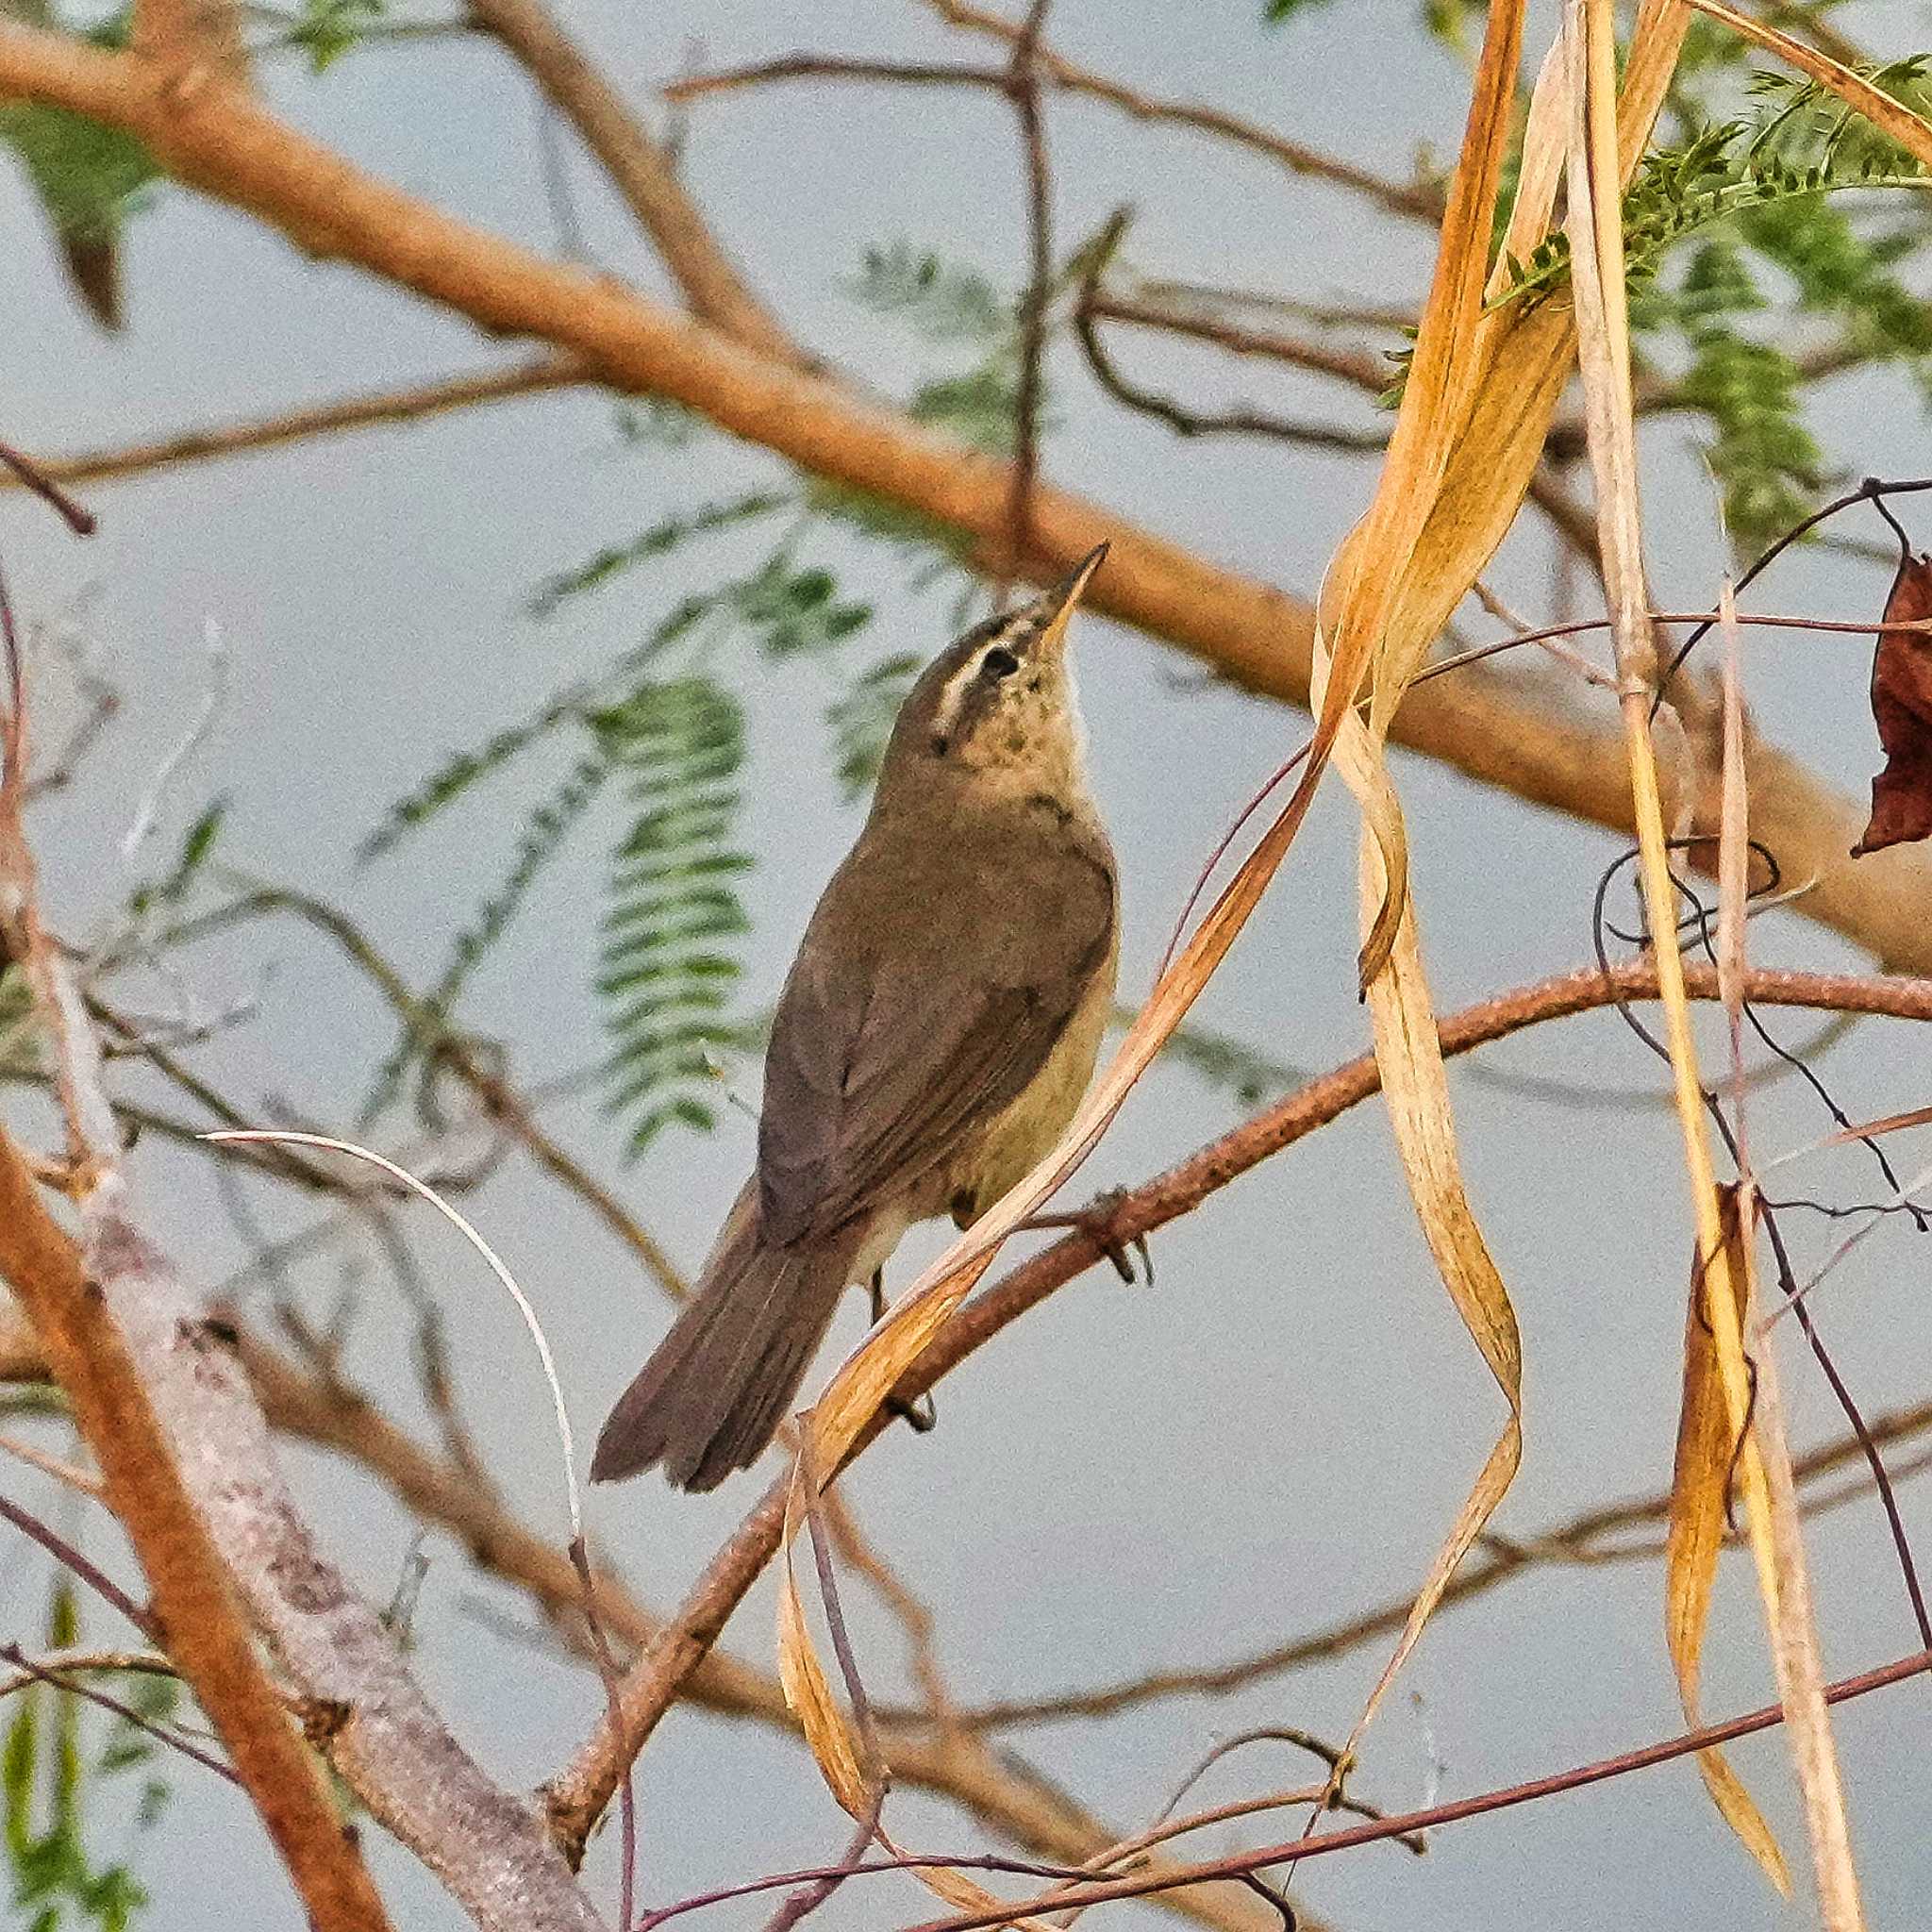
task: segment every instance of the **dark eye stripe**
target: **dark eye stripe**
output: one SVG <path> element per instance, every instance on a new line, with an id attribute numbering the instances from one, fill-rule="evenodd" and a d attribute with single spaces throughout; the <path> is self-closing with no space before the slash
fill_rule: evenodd
<path id="1" fill-rule="evenodd" d="M 1020 660 L 1013 653 L 1003 647 L 997 646 L 987 651 L 980 663 L 980 675 L 998 680 L 1016 675 L 1020 668 Z"/>

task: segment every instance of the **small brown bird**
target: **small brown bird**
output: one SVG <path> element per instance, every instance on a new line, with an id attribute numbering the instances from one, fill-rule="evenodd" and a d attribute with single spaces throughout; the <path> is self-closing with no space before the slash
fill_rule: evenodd
<path id="1" fill-rule="evenodd" d="M 899 712 L 866 824 L 817 905 L 781 995 L 768 1049 L 756 1174 L 737 1197 L 689 1303 L 604 1424 L 592 1464 L 593 1480 L 624 1478 L 658 1463 L 678 1488 L 707 1491 L 762 1453 L 789 1408 L 847 1285 L 872 1284 L 909 1224 L 947 1213 L 964 1228 L 1023 1176 L 1062 1133 L 1090 1082 L 1115 989 L 1118 928 L 1115 860 L 1085 780 L 1082 730 L 1065 649 L 1071 612 L 1106 554 L 1104 543 L 1043 597 L 973 628 L 923 673 Z"/>

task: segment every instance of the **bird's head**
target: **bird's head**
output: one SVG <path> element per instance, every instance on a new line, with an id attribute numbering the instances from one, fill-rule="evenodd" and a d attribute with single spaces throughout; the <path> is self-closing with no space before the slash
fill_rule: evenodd
<path id="1" fill-rule="evenodd" d="M 1035 599 L 976 625 L 928 666 L 902 705 L 881 773 L 881 794 L 918 785 L 943 785 L 945 775 L 958 776 L 977 789 L 1058 796 L 1081 785 L 1083 734 L 1065 641 L 1074 608 L 1108 553 L 1102 542 L 1058 583 Z"/>

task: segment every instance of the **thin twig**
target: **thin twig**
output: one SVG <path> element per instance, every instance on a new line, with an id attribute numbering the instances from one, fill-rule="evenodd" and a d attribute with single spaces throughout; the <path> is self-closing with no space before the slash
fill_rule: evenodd
<path id="1" fill-rule="evenodd" d="M 151 1640 L 158 1640 L 159 1626 L 157 1618 L 75 1546 L 22 1507 L 0 1494 L 0 1517 L 31 1539 Z"/>
<path id="2" fill-rule="evenodd" d="M 1132 299 L 1094 286 L 1086 295 L 1085 308 L 1091 318 L 1204 341 L 1241 357 L 1256 357 L 1335 378 L 1366 394 L 1376 397 L 1387 390 L 1395 373 L 1389 360 L 1367 348 L 1334 344 L 1241 325 L 1216 317 Z"/>
<path id="3" fill-rule="evenodd" d="M 664 100 L 681 105 L 706 97 L 798 79 L 824 79 L 944 86 L 964 85 L 1002 90 L 1008 84 L 1007 68 L 957 62 L 918 62 L 797 53 L 724 69 L 684 75 L 660 89 Z"/>
<path id="4" fill-rule="evenodd" d="M 0 1453 L 12 1457 L 75 1491 L 97 1501 L 104 1500 L 105 1488 L 97 1474 L 75 1464 L 52 1455 L 34 1444 L 5 1434 L 0 1434 Z"/>
<path id="5" fill-rule="evenodd" d="M 1196 322 L 1109 299 L 1101 292 L 1101 279 L 1114 262 L 1130 224 L 1131 209 L 1117 209 L 1085 252 L 1072 320 L 1073 330 L 1092 375 L 1106 391 L 1125 408 L 1157 418 L 1184 438 L 1216 434 L 1243 434 L 1354 453 L 1381 451 L 1387 445 L 1387 430 L 1355 430 L 1337 425 L 1285 418 L 1242 406 L 1213 413 L 1198 411 L 1131 380 L 1121 371 L 1103 341 L 1096 323 L 1103 317 L 1170 328 L 1244 353 L 1268 353 L 1287 347 L 1285 340 L 1228 329 L 1212 321 Z M 1314 366 L 1377 395 L 1387 383 L 1372 367 L 1345 352 L 1325 353 L 1317 345 L 1307 345 Z M 1284 354 L 1282 359 L 1302 360 Z"/>
<path id="6" fill-rule="evenodd" d="M 554 1541 L 510 1513 L 498 1499 L 479 1492 L 458 1465 L 414 1439 L 325 1366 L 305 1371 L 243 1328 L 239 1351 L 274 1428 L 347 1458 L 380 1480 L 418 1517 L 442 1525 L 490 1573 L 530 1594 L 575 1654 L 594 1659 L 594 1641 L 586 1638 L 581 1620 L 585 1595 L 582 1579 Z M 929 1714 L 882 1720 L 882 1751 L 900 1788 L 923 1788 L 958 1804 L 998 1835 L 1064 1867 L 1077 1866 L 1120 1838 L 1120 1831 L 1094 1818 L 1015 1755 L 965 1734 L 934 1740 Z M 774 1675 L 721 1652 L 707 1658 L 688 1690 L 698 1706 L 795 1733 L 796 1724 Z M 601 1565 L 595 1571 L 595 1607 L 613 1641 L 634 1653 L 648 1643 L 662 1625 L 620 1578 Z M 1224 1895 L 1177 1894 L 1172 1907 L 1220 1932 L 1252 1932 L 1252 1921 L 1230 1909 Z"/>
<path id="7" fill-rule="evenodd" d="M 652 241 L 693 311 L 718 330 L 764 355 L 802 367 L 808 359 L 769 308 L 757 296 L 708 226 L 667 156 L 640 122 L 622 94 L 540 0 L 469 0 L 469 13 L 519 60 L 558 112 L 575 128 Z"/>
<path id="8" fill-rule="evenodd" d="M 823 1516 L 843 1561 L 865 1579 L 901 1625 L 906 1636 L 911 1675 L 926 1705 L 943 1727 L 949 1721 L 956 1703 L 939 1663 L 935 1640 L 935 1621 L 931 1609 L 891 1568 L 861 1527 L 844 1492 L 830 1489 L 820 1499 Z"/>
<path id="9" fill-rule="evenodd" d="M 572 1425 L 552 1350 L 536 1311 L 516 1278 L 474 1224 L 438 1191 L 398 1163 L 372 1150 L 332 1136 L 275 1129 L 233 1129 L 208 1133 L 204 1138 L 212 1142 L 291 1144 L 341 1154 L 375 1167 L 438 1210 L 471 1244 L 514 1304 L 535 1347 L 553 1407 L 572 1541 L 582 1537 L 582 1499 L 575 1470 Z"/>
<path id="10" fill-rule="evenodd" d="M 161 1650 L 116 1650 L 94 1647 L 41 1652 L 34 1660 L 42 1671 L 66 1674 L 95 1673 L 157 1675 L 179 1681 L 179 1674 L 172 1660 Z M 0 1697 L 25 1687 L 22 1678 L 0 1683 Z"/>
<path id="11" fill-rule="evenodd" d="M 0 1661 L 11 1665 L 19 1674 L 11 1684 L 0 1683 L 0 1697 L 27 1684 L 39 1683 L 92 1703 L 237 1786 L 246 1789 L 232 1766 L 205 1750 L 171 1728 L 156 1724 L 129 1705 L 75 1679 L 70 1673 L 82 1668 L 123 1670 L 142 1666 L 111 1661 L 57 1664 L 51 1659 L 38 1659 L 26 1655 L 16 1642 L 0 1642 Z"/>
<path id="12" fill-rule="evenodd" d="M 1883 502 L 1887 495 L 1914 493 L 1932 490 L 1932 478 L 1889 481 L 1868 476 L 1854 490 L 1814 510 L 1772 542 L 1735 580 L 1734 591 L 1743 590 L 1789 549 L 1820 525 L 1848 508 L 1869 501 L 1890 522 Z M 1719 621 L 1718 613 L 1712 612 L 1699 619 L 1696 628 L 1675 651 L 1662 673 L 1652 706 L 1653 717 L 1668 697 L 1674 680 L 1691 652 Z"/>
<path id="13" fill-rule="evenodd" d="M 1180 125 L 1221 138 L 1271 158 L 1297 175 L 1324 180 L 1363 194 L 1386 209 L 1433 227 L 1441 221 L 1442 194 L 1434 184 L 1395 182 L 1220 109 L 1197 104 L 1160 98 L 1124 85 L 1043 46 L 1036 52 L 1042 77 L 1057 88 L 1100 99 L 1141 122 Z M 927 0 L 941 18 L 952 26 L 1012 42 L 1024 31 L 1020 25 L 964 0 Z"/>
<path id="14" fill-rule="evenodd" d="M 524 335 L 582 357 L 615 389 L 673 400 L 820 476 L 935 517 L 955 532 L 991 545 L 1004 540 L 1010 467 L 880 408 L 845 387 L 743 351 L 642 292 L 553 263 L 386 183 L 293 129 L 258 101 L 233 91 L 211 111 L 185 112 L 137 57 L 89 46 L 69 36 L 10 24 L 0 28 L 0 92 L 81 115 L 142 139 L 178 180 L 250 213 L 303 245 L 357 265 L 501 335 Z M 1305 703 L 1311 671 L 1312 616 L 1306 603 L 1043 483 L 1033 498 L 1044 581 L 1105 540 L 1113 550 L 1092 608 L 1174 641 L 1242 686 Z M 1613 735 L 1577 719 L 1553 717 L 1544 694 L 1518 692 L 1501 680 L 1477 680 L 1455 695 L 1415 693 L 1397 714 L 1393 739 L 1523 797 L 1623 829 L 1630 823 L 1627 791 L 1613 761 Z M 1921 915 L 1932 858 L 1905 849 L 1860 869 L 1843 858 L 1858 808 L 1772 746 L 1754 745 L 1768 812 L 1759 833 L 1822 881 L 1804 910 L 1897 966 L 1932 961 L 1932 924 Z"/>
<path id="15" fill-rule="evenodd" d="M 1246 435 L 1350 454 L 1378 454 L 1388 447 L 1387 429 L 1358 429 L 1310 420 L 1290 418 L 1242 406 L 1213 412 L 1198 411 L 1126 377 L 1108 351 L 1096 326 L 1099 307 L 1083 299 L 1073 311 L 1074 336 L 1096 380 L 1110 396 L 1126 408 L 1160 420 L 1177 434 L 1190 439 L 1209 435 Z"/>
<path id="16" fill-rule="evenodd" d="M 1035 55 L 1051 0 L 1032 0 L 1024 24 L 1012 45 L 1005 84 L 1020 130 L 1025 174 L 1028 275 L 1019 307 L 1020 351 L 1014 418 L 1014 454 L 1008 511 L 1007 560 L 1001 575 L 1017 575 L 1034 549 L 1033 496 L 1039 467 L 1040 409 L 1053 272 L 1052 190 Z"/>
<path id="17" fill-rule="evenodd" d="M 218 1729 L 318 1928 L 375 1932 L 389 1923 L 382 1901 L 244 1621 L 241 1597 L 303 1695 L 328 1716 L 319 1735 L 338 1770 L 380 1820 L 420 1854 L 488 1932 L 593 1932 L 599 1922 L 587 1898 L 520 1807 L 464 1753 L 410 1678 L 391 1633 L 318 1552 L 268 1450 L 266 1428 L 223 1338 L 141 1228 L 121 1170 L 118 1124 L 103 1085 L 100 1051 L 68 961 L 40 921 L 35 870 L 19 816 L 24 726 L 16 680 L 7 721 L 7 772 L 0 785 L 0 927 L 24 969 L 50 1044 L 78 1200 L 79 1241 L 53 1221 L 14 1142 L 0 1135 L 0 1269 L 37 1331 L 152 1587 L 170 1649 Z"/>
<path id="18" fill-rule="evenodd" d="M 1161 1872 L 1143 1871 L 1122 1878 L 1069 1885 L 1062 1874 L 1059 1888 L 1030 1899 L 1003 1902 L 998 1907 L 922 1923 L 906 1932 L 990 1932 L 1025 1915 L 1159 1894 L 1176 1885 L 1243 1879 L 1271 1866 L 1393 1840 L 1634 1774 L 1775 1726 L 1783 1721 L 1782 1707 L 1773 1705 L 1643 1747 L 1528 1782 L 1327 1833 Z M 985 1857 L 903 1857 L 777 1874 L 689 1897 L 648 1916 L 639 1932 L 650 1932 L 680 1916 L 726 1902 L 835 1875 L 841 1879 L 931 1867 L 1017 1873 L 1031 1870 L 1024 1861 Z M 1932 1652 L 1922 1652 L 1826 1687 L 1827 1703 L 1849 1702 L 1932 1672 Z"/>
<path id="19" fill-rule="evenodd" d="M 353 429 L 408 423 L 468 408 L 592 383 L 596 378 L 587 370 L 564 358 L 551 356 L 507 370 L 465 376 L 297 408 L 265 418 L 180 432 L 160 440 L 35 461 L 35 474 L 48 483 L 111 480 L 283 445 Z M 0 476 L 0 491 L 29 486 L 17 475 Z"/>
<path id="20" fill-rule="evenodd" d="M 1224 1695 L 1254 1682 L 1341 1656 L 1400 1628 L 1413 1596 L 1405 1594 L 1275 1645 L 1220 1662 L 1153 1673 L 1084 1690 L 963 1707 L 958 1721 L 968 1729 L 1000 1729 L 1108 1716 L 1139 1705 L 1169 1698 Z M 1543 1565 L 1591 1567 L 1652 1558 L 1663 1553 L 1662 1536 L 1631 1537 L 1629 1531 L 1666 1523 L 1671 1497 L 1665 1492 L 1591 1507 L 1564 1521 L 1519 1538 L 1491 1529 L 1479 1541 L 1480 1558 L 1460 1570 L 1444 1595 L 1443 1607 L 1469 1601 Z M 1822 1479 L 1866 1457 L 1865 1446 L 1856 1435 L 1843 1436 L 1807 1454 L 1794 1466 L 1800 1483 L 1818 1487 L 1806 1510 L 1814 1518 L 1874 1494 L 1870 1474 L 1825 1490 Z M 1932 1433 L 1932 1402 L 1881 1415 L 1867 1425 L 1872 1441 L 1885 1444 Z M 1931 1467 L 1924 1455 L 1894 1471 L 1895 1478 Z"/>
<path id="21" fill-rule="evenodd" d="M 1173 1885 L 1238 1877 L 1283 1863 L 1346 1851 L 1417 1831 L 1429 1830 L 1630 1774 L 1776 1726 L 1785 1720 L 1783 1707 L 1773 1704 L 1719 1724 L 1534 1780 L 1383 1820 L 1183 1867 L 1180 1874 L 1137 1874 L 1085 1884 L 1074 1890 L 1010 1903 L 995 1913 L 968 1912 L 907 1928 L 907 1932 L 977 1932 L 1003 1924 L 1007 1917 L 1053 1907 L 1085 1906 L 1150 1895 Z M 1833 1706 L 1877 1692 L 1932 1670 L 1932 1653 L 1922 1652 L 1824 1687 L 1824 1702 Z"/>
<path id="22" fill-rule="evenodd" d="M 44 468 L 8 443 L 0 441 L 0 467 L 10 473 L 14 485 L 32 491 L 55 508 L 77 536 L 93 535 L 97 525 L 93 516 L 66 492 Z"/>
<path id="23" fill-rule="evenodd" d="M 399 972 L 354 922 L 325 901 L 294 890 L 242 878 L 242 896 L 185 924 L 175 937 L 193 938 L 264 915 L 284 914 L 296 918 L 331 940 L 370 980 L 405 1024 L 425 1036 L 427 1053 L 471 1089 L 491 1120 L 499 1123 L 546 1172 L 587 1205 L 675 1301 L 684 1298 L 689 1285 L 670 1256 L 629 1209 L 540 1124 L 532 1107 L 498 1068 L 491 1067 L 469 1040 L 440 1025 Z M 238 1117 L 231 1124 L 247 1124 Z"/>
<path id="24" fill-rule="evenodd" d="M 69 962 L 42 921 L 36 868 L 22 820 L 26 729 L 11 617 L 2 607 L 10 663 L 5 774 L 0 778 L 0 931 L 30 991 L 54 1070 L 81 1227 L 77 1243 L 51 1221 L 13 1141 L 0 1134 L 0 1268 L 43 1341 L 150 1585 L 170 1648 L 228 1748 L 240 1776 L 319 1932 L 375 1932 L 390 1921 L 358 1848 L 343 1838 L 327 1791 L 289 1720 L 241 1613 L 227 1564 L 188 1473 L 207 1440 L 191 1424 L 192 1451 L 163 1420 L 157 1389 L 167 1372 L 140 1344 L 140 1324 L 158 1319 L 171 1300 L 163 1265 L 134 1220 L 122 1170 L 119 1127 L 105 1090 L 100 1049 Z M 188 1356 L 170 1324 L 168 1345 Z"/>
<path id="25" fill-rule="evenodd" d="M 122 858 L 130 860 L 153 831 L 170 788 L 180 772 L 206 746 L 227 703 L 231 675 L 231 656 L 219 624 L 210 617 L 205 622 L 203 638 L 207 670 L 202 705 L 187 729 L 164 756 L 139 802 L 131 824 L 120 842 Z"/>
<path id="26" fill-rule="evenodd" d="M 845 1878 L 858 1869 L 878 1830 L 878 1813 L 884 1798 L 884 1786 L 880 1786 L 874 1795 L 867 1816 L 860 1819 L 841 1862 L 788 1895 L 765 1924 L 764 1932 L 788 1932 L 826 1903 Z"/>
<path id="27" fill-rule="evenodd" d="M 1380 1076 L 1371 1055 L 1307 1084 L 1161 1176 L 1119 1197 L 1103 1231 L 1075 1233 L 1025 1262 L 951 1317 L 894 1392 L 914 1401 L 996 1333 L 1103 1256 L 1102 1239 L 1130 1241 L 1191 1211 L 1230 1180 L 1379 1091 Z M 658 1631 L 625 1678 L 622 1722 L 602 1721 L 545 1792 L 553 1829 L 568 1855 L 576 1856 L 629 1760 L 641 1750 L 779 1543 L 785 1518 L 786 1482 L 782 1477 L 766 1491 L 697 1578 L 675 1617 Z M 1441 1021 L 1444 1055 L 1465 1052 L 1539 1023 L 1656 994 L 1657 965 L 1647 959 L 1604 974 L 1593 968 L 1498 996 Z M 1932 1020 L 1932 981 L 1756 971 L 1747 979 L 1748 995 L 1763 1005 L 1807 1005 Z M 1716 997 L 1715 972 L 1686 963 L 1686 987 L 1694 998 Z M 874 1441 L 884 1425 L 875 1418 L 860 1446 Z"/>

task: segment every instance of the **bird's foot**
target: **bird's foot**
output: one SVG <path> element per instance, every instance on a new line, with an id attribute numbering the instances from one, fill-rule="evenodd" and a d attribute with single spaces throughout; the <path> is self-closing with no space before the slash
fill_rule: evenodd
<path id="1" fill-rule="evenodd" d="M 901 1419 L 915 1433 L 924 1435 L 932 1431 L 937 1424 L 937 1410 L 932 1395 L 929 1391 L 924 1397 L 914 1400 L 890 1394 L 883 1405 L 888 1412 Z"/>
<path id="2" fill-rule="evenodd" d="M 1144 1233 L 1124 1236 L 1118 1225 L 1119 1211 L 1127 1195 L 1124 1189 L 1113 1189 L 1098 1194 L 1082 1209 L 1035 1215 L 1017 1224 L 1024 1229 L 1066 1229 L 1081 1233 L 1108 1259 L 1124 1281 L 1132 1285 L 1137 1279 L 1131 1257 L 1139 1255 L 1147 1286 L 1152 1286 L 1156 1275 Z"/>
<path id="3" fill-rule="evenodd" d="M 923 1434 L 932 1432 L 937 1423 L 936 1404 L 929 1391 L 923 1398 L 915 1401 L 890 1394 L 882 1405 L 887 1411 L 904 1421 L 914 1433 Z M 869 1284 L 871 1321 L 875 1327 L 888 1307 L 883 1287 L 883 1268 L 874 1270 Z"/>

